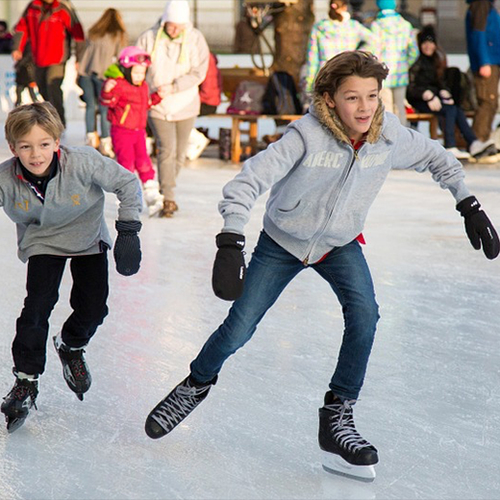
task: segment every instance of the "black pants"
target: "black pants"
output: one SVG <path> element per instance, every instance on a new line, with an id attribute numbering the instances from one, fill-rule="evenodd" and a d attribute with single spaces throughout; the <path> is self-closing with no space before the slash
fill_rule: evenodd
<path id="1" fill-rule="evenodd" d="M 50 102 L 56 109 L 64 126 L 66 126 L 65 115 L 63 103 L 63 92 L 61 88 L 65 73 L 65 64 L 59 64 L 46 67 L 36 67 L 35 71 L 36 81 L 40 93 L 44 100 Z"/>
<path id="2" fill-rule="evenodd" d="M 28 262 L 27 279 L 27 294 L 21 314 L 17 321 L 16 335 L 13 342 L 12 348 L 15 370 L 29 374 L 40 374 L 44 372 L 46 359 L 46 349 L 49 326 L 48 320 L 59 297 L 59 289 L 67 258 L 49 255 L 38 255 L 30 258 Z M 108 268 L 107 251 L 102 253 L 71 258 L 70 266 L 73 282 L 70 298 L 70 302 L 73 312 L 62 326 L 62 341 L 70 347 L 82 347 L 86 345 L 108 313 L 106 302 L 108 295 Z"/>

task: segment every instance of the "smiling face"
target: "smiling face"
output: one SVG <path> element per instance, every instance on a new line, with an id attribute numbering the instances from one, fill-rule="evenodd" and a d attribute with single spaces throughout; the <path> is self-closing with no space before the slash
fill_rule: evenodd
<path id="1" fill-rule="evenodd" d="M 436 50 L 436 45 L 433 41 L 427 40 L 421 44 L 421 45 L 420 49 L 422 53 L 423 54 L 428 57 L 432 56 Z"/>
<path id="2" fill-rule="evenodd" d="M 29 172 L 38 177 L 42 177 L 48 174 L 53 157 L 54 152 L 58 152 L 60 141 L 55 139 L 39 125 L 34 125 L 29 132 L 16 141 L 15 144 L 10 144 L 10 148 L 15 157 L 19 158 L 22 164 Z"/>
<path id="3" fill-rule="evenodd" d="M 379 88 L 377 79 L 373 77 L 365 78 L 353 75 L 346 78 L 340 86 L 332 98 L 326 92 L 324 95 L 325 101 L 330 108 L 334 108 L 345 127 L 350 139 L 357 141 L 361 140 L 364 134 L 368 132 L 379 104 Z"/>

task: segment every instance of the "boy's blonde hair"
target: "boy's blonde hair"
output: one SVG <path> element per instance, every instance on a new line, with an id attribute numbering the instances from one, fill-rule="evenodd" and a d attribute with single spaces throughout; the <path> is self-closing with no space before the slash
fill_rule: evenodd
<path id="1" fill-rule="evenodd" d="M 54 106 L 48 102 L 38 102 L 36 103 L 22 105 L 12 110 L 8 116 L 5 125 L 5 135 L 7 142 L 11 145 L 15 145 L 18 140 L 30 133 L 33 126 L 37 125 L 45 131 L 55 140 L 59 140 L 64 130 L 64 127 L 58 114 Z"/>
<path id="2" fill-rule="evenodd" d="M 382 89 L 382 84 L 389 72 L 387 66 L 381 62 L 370 52 L 358 50 L 342 52 L 327 61 L 317 74 L 314 85 L 314 93 L 319 96 L 323 96 L 325 92 L 332 98 L 344 81 L 350 76 L 358 76 L 362 78 L 375 78 L 378 83 L 378 89 Z"/>

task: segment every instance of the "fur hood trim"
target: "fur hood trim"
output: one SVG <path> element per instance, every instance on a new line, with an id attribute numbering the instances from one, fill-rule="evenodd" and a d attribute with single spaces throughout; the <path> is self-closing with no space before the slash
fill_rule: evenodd
<path id="1" fill-rule="evenodd" d="M 329 107 L 323 97 L 316 95 L 313 100 L 311 112 L 322 124 L 326 128 L 338 139 L 350 145 L 351 143 L 343 124 L 335 110 Z M 372 123 L 366 137 L 366 142 L 373 144 L 378 141 L 382 133 L 383 119 L 385 110 L 381 100 L 379 100 L 379 104 L 374 116 Z"/>

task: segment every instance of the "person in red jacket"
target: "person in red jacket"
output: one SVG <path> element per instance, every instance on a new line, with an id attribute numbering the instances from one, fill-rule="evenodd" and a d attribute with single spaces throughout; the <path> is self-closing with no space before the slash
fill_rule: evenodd
<path id="1" fill-rule="evenodd" d="M 201 105 L 200 112 L 200 116 L 215 113 L 217 108 L 221 102 L 222 84 L 222 76 L 217 66 L 218 61 L 216 55 L 210 52 L 209 59 L 209 65 L 205 79 L 199 87 L 199 92 Z"/>
<path id="2" fill-rule="evenodd" d="M 12 56 L 13 60 L 17 62 L 21 59 L 27 43 L 30 42 L 35 71 L 36 83 L 43 98 L 54 105 L 64 126 L 66 122 L 63 103 L 63 95 L 61 87 L 65 72 L 65 64 L 71 54 L 70 43 L 72 38 L 75 42 L 76 58 L 77 64 L 85 49 L 85 40 L 82 26 L 72 6 L 66 0 L 32 0 L 26 8 L 15 28 Z"/>
<path id="3" fill-rule="evenodd" d="M 148 85 L 145 80 L 147 68 L 151 65 L 151 59 L 148 53 L 135 46 L 127 46 L 120 52 L 117 63 L 111 65 L 104 74 L 107 79 L 104 84 L 101 94 L 101 103 L 108 108 L 107 118 L 111 125 L 110 134 L 117 162 L 132 172 L 137 171 L 143 186 L 144 198 L 151 216 L 158 214 L 163 208 L 164 197 L 159 191 L 159 184 L 155 179 L 156 174 L 146 148 L 146 127 L 148 110 L 151 106 L 160 103 L 163 97 L 163 91 L 161 87 L 155 92 L 150 94 Z"/>

